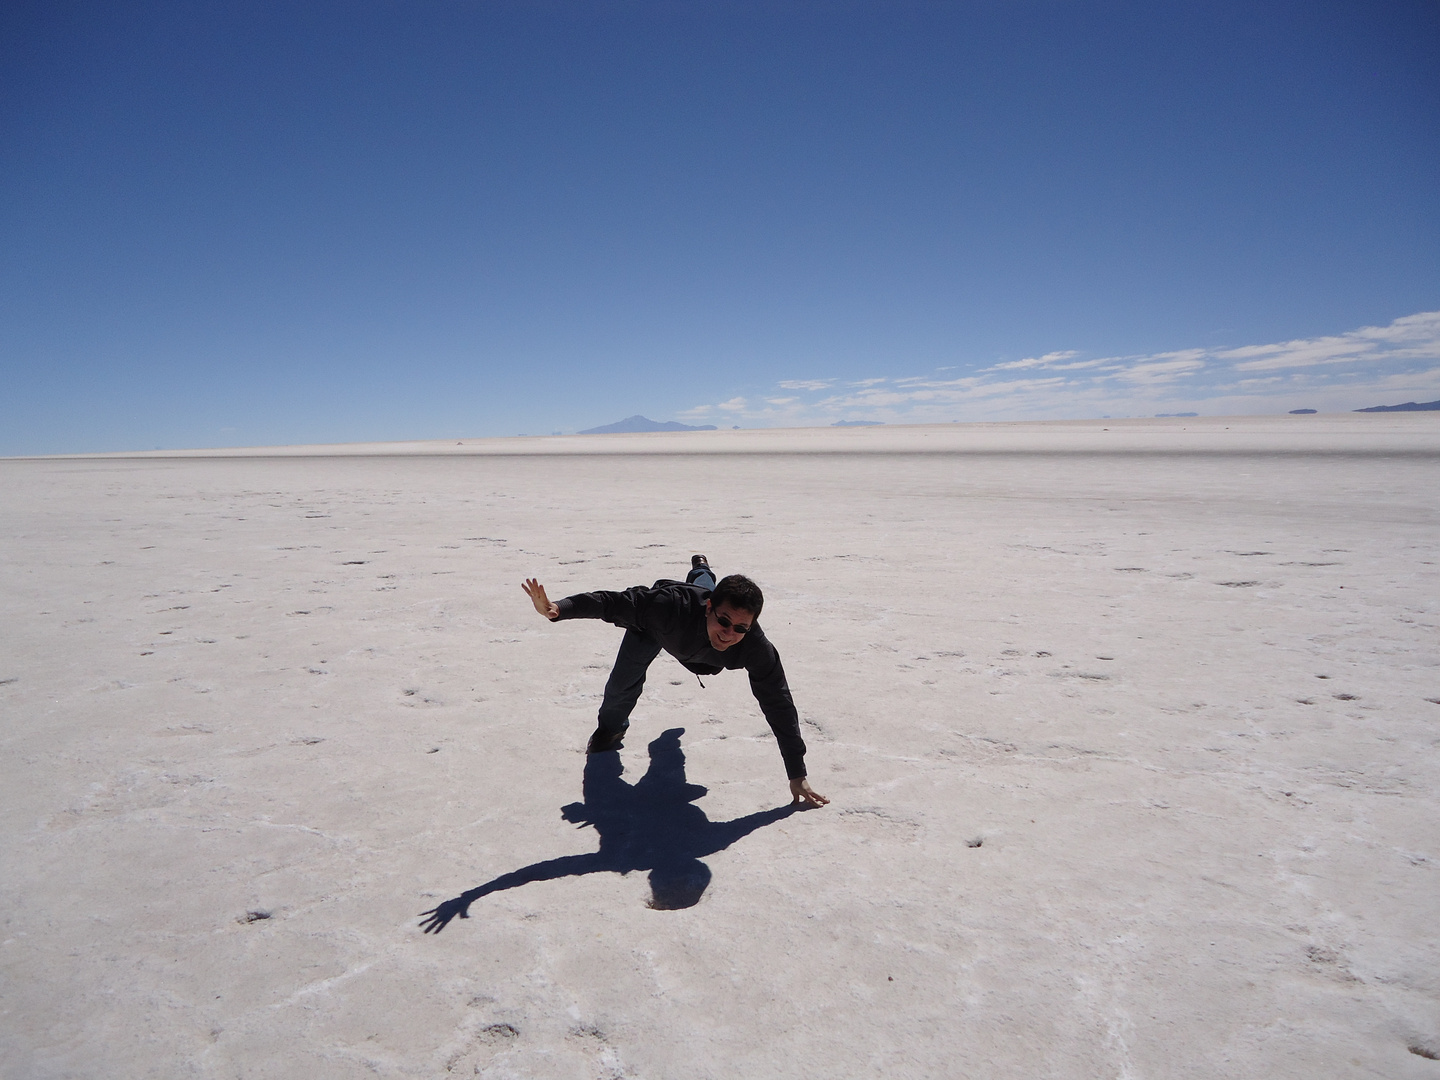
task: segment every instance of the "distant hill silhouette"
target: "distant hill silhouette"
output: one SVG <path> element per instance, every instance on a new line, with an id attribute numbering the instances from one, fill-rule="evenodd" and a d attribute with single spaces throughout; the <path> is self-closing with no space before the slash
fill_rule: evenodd
<path id="1" fill-rule="evenodd" d="M 1378 406 L 1354 410 L 1356 412 L 1370 413 L 1376 412 L 1425 411 L 1440 411 L 1440 400 L 1424 403 L 1409 402 L 1402 404 L 1390 406 Z"/>
<path id="2" fill-rule="evenodd" d="M 833 423 L 831 426 L 883 426 L 884 422 L 869 420 L 841 420 Z"/>
<path id="3" fill-rule="evenodd" d="M 704 431 L 717 430 L 714 425 L 691 426 L 672 421 L 668 422 L 657 422 L 637 414 L 616 423 L 581 431 L 580 434 L 636 433 L 678 431 Z"/>

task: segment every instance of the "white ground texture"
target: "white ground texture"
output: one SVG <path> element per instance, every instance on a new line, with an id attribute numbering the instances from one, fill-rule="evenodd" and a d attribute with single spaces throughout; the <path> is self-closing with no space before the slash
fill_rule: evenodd
<path id="1" fill-rule="evenodd" d="M 846 1078 L 1440 1077 L 1440 469 L 1440 414 L 975 425 L 526 439 L 0 461 L 0 1074 L 7 1078 L 223 1077 Z M 698 681 L 665 655 L 655 662 L 617 770 L 587 766 L 583 749 L 620 631 L 600 622 L 545 623 L 519 588 L 535 575 L 556 595 L 683 577 L 693 550 L 761 582 L 768 600 L 761 620 L 787 666 L 824 809 L 775 812 L 789 801 L 780 755 L 740 672 Z M 683 905 L 653 907 L 651 877 L 679 873 Z"/>

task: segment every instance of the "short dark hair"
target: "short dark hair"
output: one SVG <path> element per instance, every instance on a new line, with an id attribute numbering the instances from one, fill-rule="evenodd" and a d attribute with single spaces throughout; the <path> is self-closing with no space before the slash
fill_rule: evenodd
<path id="1" fill-rule="evenodd" d="M 713 608 L 727 602 L 731 607 L 749 612 L 756 617 L 760 615 L 764 601 L 762 592 L 758 585 L 749 578 L 739 574 L 732 574 L 720 579 L 710 597 Z"/>

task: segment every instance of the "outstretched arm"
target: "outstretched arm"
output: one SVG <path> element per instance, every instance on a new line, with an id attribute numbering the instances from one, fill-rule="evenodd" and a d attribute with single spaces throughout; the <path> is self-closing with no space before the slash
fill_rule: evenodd
<path id="1" fill-rule="evenodd" d="M 559 608 L 548 599 L 544 588 L 537 579 L 528 579 L 522 584 L 522 588 L 530 598 L 537 612 L 553 622 L 559 616 Z"/>

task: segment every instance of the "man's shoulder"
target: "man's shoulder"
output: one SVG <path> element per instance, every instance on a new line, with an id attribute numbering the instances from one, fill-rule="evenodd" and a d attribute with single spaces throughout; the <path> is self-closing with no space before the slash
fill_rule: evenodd
<path id="1" fill-rule="evenodd" d="M 767 661 L 778 655 L 778 651 L 757 622 L 745 636 L 734 651 L 739 666 L 749 667 L 758 662 Z"/>

